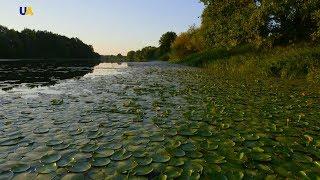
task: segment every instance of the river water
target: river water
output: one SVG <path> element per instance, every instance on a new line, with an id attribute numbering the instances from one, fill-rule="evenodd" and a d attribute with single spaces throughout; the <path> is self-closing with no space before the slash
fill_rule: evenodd
<path id="1" fill-rule="evenodd" d="M 47 71 L 45 66 L 33 67 L 31 72 L 40 72 L 34 76 L 26 76 L 31 69 L 11 66 L 1 67 L 0 116 L 0 179 L 34 179 L 38 178 L 49 179 L 84 179 L 123 179 L 130 178 L 151 179 L 155 178 L 206 179 L 216 178 L 223 179 L 300 177 L 299 170 L 313 177 L 318 174 L 320 152 L 315 142 L 306 142 L 304 135 L 298 136 L 297 132 L 303 132 L 315 140 L 319 138 L 320 125 L 311 120 L 319 117 L 319 112 L 304 114 L 304 101 L 290 100 L 284 94 L 274 95 L 267 89 L 255 88 L 250 89 L 243 84 L 238 86 L 228 85 L 229 81 L 212 80 L 210 76 L 198 69 L 158 62 L 149 63 L 103 63 L 90 67 L 83 65 L 58 67 L 52 65 Z M 284 117 L 288 110 L 281 100 L 286 100 L 291 107 L 290 114 L 292 124 L 290 128 Z M 23 81 L 12 73 L 18 69 L 17 73 L 25 77 Z M 317 103 L 309 107 L 308 113 L 318 108 Z M 313 101 L 319 96 L 309 96 Z M 47 76 L 41 76 L 48 73 L 52 73 Z M 63 77 L 58 74 L 65 73 Z M 293 95 L 298 96 L 294 91 Z"/>

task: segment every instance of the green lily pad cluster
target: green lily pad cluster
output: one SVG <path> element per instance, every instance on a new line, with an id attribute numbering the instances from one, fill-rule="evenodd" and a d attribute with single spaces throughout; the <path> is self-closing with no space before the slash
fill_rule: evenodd
<path id="1" fill-rule="evenodd" d="M 0 115 L 0 179 L 100 179 L 305 179 L 320 179 L 320 101 L 320 91 L 315 91 L 303 82 L 298 83 L 237 80 L 210 74 L 197 69 L 166 65 L 144 65 L 121 70 L 116 76 L 111 75 L 92 78 L 82 78 L 51 87 L 61 90 L 63 94 L 41 95 L 32 99 L 21 98 L 19 94 L 8 94 L 3 97 Z"/>

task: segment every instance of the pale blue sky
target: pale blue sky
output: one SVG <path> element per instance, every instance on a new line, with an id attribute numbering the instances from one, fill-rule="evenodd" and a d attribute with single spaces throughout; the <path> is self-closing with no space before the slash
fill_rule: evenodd
<path id="1" fill-rule="evenodd" d="M 187 30 L 190 25 L 195 24 L 200 24 L 200 17 L 204 6 L 197 0 L 0 0 L 0 24 L 20 31 L 25 28 L 40 30 L 46 30 L 65 35 L 69 37 L 78 37 L 86 43 L 93 45 L 94 49 L 101 54 L 113 54 L 120 53 L 125 54 L 130 50 L 136 50 L 149 45 L 157 46 L 159 38 L 164 32 L 173 31 L 179 33 Z M 32 6 L 34 12 L 34 16 L 19 16 L 19 6 Z"/>

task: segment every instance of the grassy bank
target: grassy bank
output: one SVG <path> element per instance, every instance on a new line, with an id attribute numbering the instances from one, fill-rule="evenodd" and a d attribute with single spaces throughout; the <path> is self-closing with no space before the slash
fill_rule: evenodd
<path id="1" fill-rule="evenodd" d="M 253 48 L 248 46 L 244 46 L 228 50 L 223 48 L 210 50 L 204 52 L 193 54 L 182 60 L 176 62 L 190 65 L 190 66 L 205 67 L 209 71 L 213 73 L 223 75 L 227 77 L 241 77 L 250 78 L 254 77 L 265 78 L 272 77 L 286 79 L 305 79 L 311 82 L 318 83 L 320 82 L 320 46 L 314 46 L 303 44 L 283 47 L 276 47 L 271 50 L 256 50 Z"/>

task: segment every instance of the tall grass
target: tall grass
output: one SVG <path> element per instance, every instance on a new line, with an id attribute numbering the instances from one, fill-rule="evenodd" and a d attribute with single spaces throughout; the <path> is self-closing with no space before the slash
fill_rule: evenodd
<path id="1" fill-rule="evenodd" d="M 202 67 L 206 67 L 210 72 L 226 76 L 237 77 L 241 76 L 244 77 L 250 77 L 255 76 L 264 78 L 271 77 L 290 79 L 299 79 L 304 78 L 310 81 L 320 83 L 320 46 L 314 46 L 303 44 L 283 47 L 276 47 L 272 49 L 264 50 L 257 50 L 248 46 L 243 46 L 229 50 L 223 48 L 211 50 L 199 53 L 193 54 L 178 62 L 188 65 Z"/>

